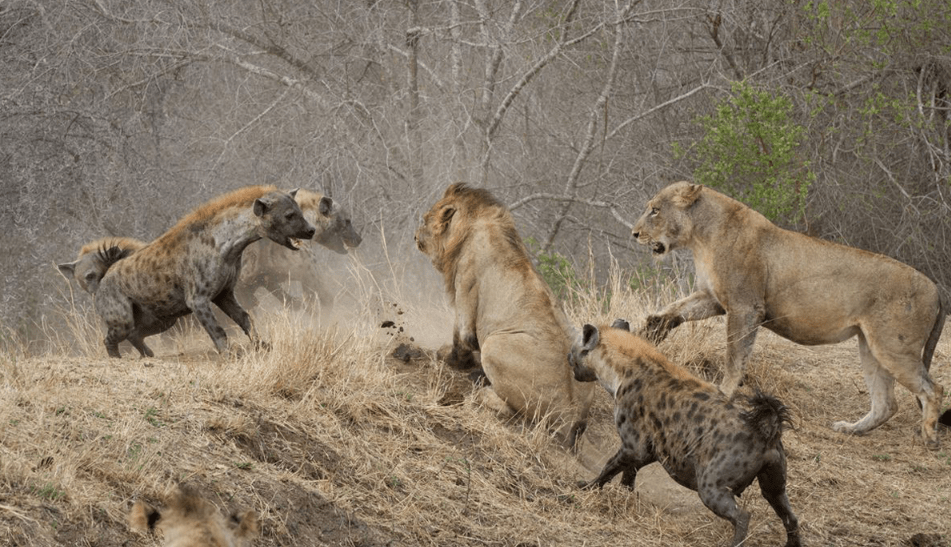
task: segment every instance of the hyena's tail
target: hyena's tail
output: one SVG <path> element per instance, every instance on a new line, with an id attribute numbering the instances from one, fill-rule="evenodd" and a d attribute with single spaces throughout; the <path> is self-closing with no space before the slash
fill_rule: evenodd
<path id="1" fill-rule="evenodd" d="M 769 447 L 779 443 L 783 430 L 793 425 L 789 409 L 780 401 L 774 397 L 758 392 L 748 399 L 750 409 L 743 412 L 741 416 L 751 429 L 764 439 Z"/>

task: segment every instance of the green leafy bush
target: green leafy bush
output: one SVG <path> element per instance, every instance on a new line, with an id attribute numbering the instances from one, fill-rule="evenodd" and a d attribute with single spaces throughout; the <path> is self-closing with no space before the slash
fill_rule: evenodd
<path id="1" fill-rule="evenodd" d="M 567 298 L 582 285 L 581 280 L 570 260 L 565 256 L 553 251 L 543 251 L 536 239 L 529 237 L 525 241 L 530 253 L 535 259 L 539 273 L 558 298 L 563 299 Z"/>
<path id="2" fill-rule="evenodd" d="M 795 222 L 803 213 L 808 188 L 815 179 L 807 161 L 801 161 L 796 153 L 805 129 L 791 120 L 792 104 L 786 96 L 774 96 L 765 90 L 759 90 L 744 81 L 733 84 L 731 96 L 719 103 L 713 115 L 697 118 L 704 131 L 704 137 L 694 146 L 698 165 L 694 173 L 695 181 L 723 192 L 743 202 L 775 222 Z"/>

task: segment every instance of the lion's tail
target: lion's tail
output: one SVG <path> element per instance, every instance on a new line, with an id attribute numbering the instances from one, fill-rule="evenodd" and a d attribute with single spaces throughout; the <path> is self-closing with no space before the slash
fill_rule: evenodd
<path id="1" fill-rule="evenodd" d="M 740 415 L 751 429 L 763 438 L 769 447 L 779 444 L 783 430 L 787 427 L 792 427 L 792 421 L 789 409 L 780 401 L 774 397 L 758 391 L 748 399 L 749 409 Z"/>
<path id="2" fill-rule="evenodd" d="M 929 370 L 936 345 L 942 333 L 944 324 L 946 319 L 946 311 L 944 299 L 939 296 L 939 309 L 938 314 L 929 337 L 923 349 L 922 360 L 926 370 Z M 940 415 L 938 423 L 951 427 L 951 408 Z"/>
<path id="3" fill-rule="evenodd" d="M 946 311 L 943 297 L 939 296 L 938 300 L 939 308 L 937 316 L 931 332 L 923 350 L 922 360 L 926 370 L 930 370 L 930 366 L 936 345 L 942 333 L 946 317 Z"/>

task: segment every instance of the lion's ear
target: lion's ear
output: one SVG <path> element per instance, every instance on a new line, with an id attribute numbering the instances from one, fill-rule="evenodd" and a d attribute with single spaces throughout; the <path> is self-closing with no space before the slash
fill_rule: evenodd
<path id="1" fill-rule="evenodd" d="M 443 198 L 445 198 L 456 194 L 459 190 L 463 189 L 467 186 L 466 183 L 461 182 L 457 182 L 449 185 L 444 193 Z"/>
<path id="2" fill-rule="evenodd" d="M 456 211 L 456 207 L 445 207 L 440 213 L 440 224 L 448 224 L 452 218 Z"/>
<path id="3" fill-rule="evenodd" d="M 618 318 L 611 324 L 612 328 L 621 329 L 626 331 L 630 331 L 630 325 L 628 321 L 622 318 Z"/>
<path id="4" fill-rule="evenodd" d="M 691 184 L 683 187 L 674 197 L 674 203 L 681 208 L 687 208 L 693 205 L 700 196 L 702 185 L 696 184 Z"/>
<path id="5" fill-rule="evenodd" d="M 590 324 L 585 324 L 583 328 L 582 341 L 582 349 L 586 351 L 592 351 L 599 341 L 599 332 L 597 328 Z"/>

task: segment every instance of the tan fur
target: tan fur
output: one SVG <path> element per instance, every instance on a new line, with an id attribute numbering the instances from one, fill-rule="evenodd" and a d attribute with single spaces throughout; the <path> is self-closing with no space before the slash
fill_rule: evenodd
<path id="1" fill-rule="evenodd" d="M 635 237 L 658 255 L 680 248 L 691 250 L 696 268 L 696 292 L 649 316 L 643 333 L 657 342 L 680 323 L 727 313 L 727 357 L 721 390 L 729 396 L 739 386 L 760 325 L 794 342 L 809 345 L 836 343 L 858 335 L 862 367 L 871 398 L 871 411 L 855 423 L 836 422 L 833 426 L 836 431 L 861 434 L 880 426 L 898 410 L 893 388 L 896 379 L 917 397 L 922 407 L 922 422 L 917 434 L 932 448 L 938 445 L 936 425 L 944 390 L 927 374 L 934 349 L 946 317 L 936 285 L 921 273 L 893 259 L 781 229 L 745 205 L 711 189 L 681 181 L 658 192 L 632 230 Z"/>
<path id="2" fill-rule="evenodd" d="M 268 186 L 255 186 L 234 191 L 211 201 L 187 215 L 168 231 L 147 246 L 115 264 L 104 276 L 96 296 L 96 307 L 107 328 L 106 347 L 110 357 L 120 357 L 118 343 L 128 338 L 133 340 L 168 330 L 180 316 L 194 313 L 213 341 L 220 354 L 228 353 L 227 336 L 214 317 L 211 307 L 213 302 L 243 329 L 255 344 L 260 344 L 248 314 L 235 299 L 233 289 L 240 273 L 242 253 L 249 244 L 266 237 L 294 250 L 298 247 L 296 239 L 310 239 L 316 230 L 304 218 L 292 195 Z"/>
<path id="3" fill-rule="evenodd" d="M 629 332 L 629 324 L 619 319 L 611 327 L 584 325 L 580 339 L 572 347 L 569 358 L 577 381 L 600 383 L 615 400 L 614 418 L 622 445 L 595 479 L 578 484 L 583 488 L 601 487 L 622 472 L 621 484 L 633 490 L 638 470 L 657 461 L 676 482 L 697 492 L 706 507 L 733 525 L 735 532 L 730 546 L 739 546 L 746 540 L 750 514 L 735 501 L 754 480 L 758 480 L 761 492 L 783 523 L 787 536 L 786 547 L 798 547 L 800 543 L 798 521 L 790 506 L 786 490 L 786 456 L 781 440 L 782 430 L 790 422 L 786 406 L 773 397 L 758 393 L 742 408 L 734 404 L 713 385 L 694 376 L 685 369 L 669 361 L 647 342 Z"/>
<path id="4" fill-rule="evenodd" d="M 98 285 L 104 275 L 113 262 L 109 260 L 111 252 L 119 256 L 127 256 L 143 248 L 146 244 L 136 239 L 124 237 L 106 237 L 87 243 L 81 247 L 76 261 L 57 265 L 59 270 L 68 277 L 73 277 L 86 292 L 93 294 L 98 290 Z"/>
<path id="5" fill-rule="evenodd" d="M 530 418 L 550 414 L 562 429 L 564 440 L 570 445 L 584 428 L 593 393 L 589 386 L 574 381 L 566 358 L 573 332 L 559 302 L 534 268 L 509 211 L 486 191 L 457 183 L 449 186 L 444 195 L 425 215 L 423 223 L 416 232 L 417 245 L 442 275 L 456 315 L 450 365 L 461 369 L 475 364 L 473 352 L 479 351 L 484 372 L 491 384 L 481 392 L 483 403 L 500 412 L 521 412 Z"/>
<path id="6" fill-rule="evenodd" d="M 164 547 L 241 547 L 247 545 L 259 532 L 257 517 L 255 511 L 247 511 L 228 520 L 218 510 L 213 504 L 201 497 L 191 489 L 181 487 L 169 498 L 166 509 L 159 511 L 142 501 L 137 501 L 130 510 L 129 525 L 133 531 L 144 533 L 156 530 L 162 535 Z"/>
<path id="7" fill-rule="evenodd" d="M 294 196 L 305 218 L 315 226 L 316 232 L 312 240 L 314 244 L 304 247 L 305 253 L 296 253 L 266 239 L 252 245 L 244 253 L 242 273 L 235 291 L 240 300 L 250 308 L 259 304 L 254 292 L 262 287 L 281 301 L 293 301 L 293 295 L 280 284 L 293 280 L 300 281 L 304 296 L 315 295 L 322 309 L 330 309 L 333 304 L 333 296 L 325 287 L 319 269 L 319 259 L 315 251 L 318 245 L 342 255 L 360 245 L 363 240 L 353 227 L 349 214 L 342 205 L 321 193 L 302 189 Z"/>

